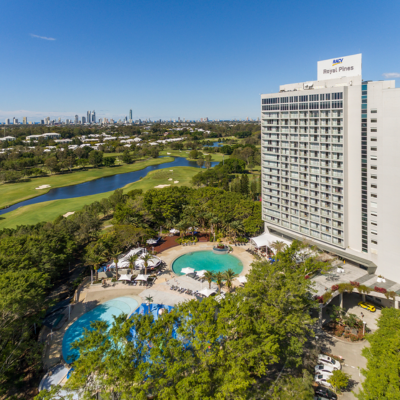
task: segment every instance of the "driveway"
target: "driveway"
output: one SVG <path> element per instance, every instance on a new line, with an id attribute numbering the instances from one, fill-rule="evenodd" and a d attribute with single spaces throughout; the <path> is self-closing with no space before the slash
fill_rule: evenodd
<path id="1" fill-rule="evenodd" d="M 344 400 L 357 399 L 351 392 L 352 391 L 358 392 L 365 377 L 360 372 L 361 368 L 366 368 L 367 361 L 361 354 L 362 349 L 369 346 L 369 343 L 365 341 L 361 342 L 345 342 L 324 334 L 319 337 L 320 347 L 322 351 L 330 353 L 337 356 L 342 356 L 344 360 L 343 368 L 342 370 L 351 376 L 349 388 L 340 398 Z"/>

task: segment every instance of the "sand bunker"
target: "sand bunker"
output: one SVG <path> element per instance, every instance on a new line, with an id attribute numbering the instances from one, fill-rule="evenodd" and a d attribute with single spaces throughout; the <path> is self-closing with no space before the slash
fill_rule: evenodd
<path id="1" fill-rule="evenodd" d="M 175 184 L 180 182 L 178 181 L 174 181 Z"/>
<path id="2" fill-rule="evenodd" d="M 163 188 L 171 186 L 170 184 L 165 184 L 167 185 L 160 185 L 153 187 L 156 188 Z"/>
<path id="3" fill-rule="evenodd" d="M 74 214 L 76 212 L 68 212 L 62 216 L 65 218 L 69 217 L 69 216 Z"/>
<path id="4" fill-rule="evenodd" d="M 170 155 L 172 153 L 167 153 L 167 155 Z"/>
<path id="5" fill-rule="evenodd" d="M 167 179 L 170 181 L 172 181 L 172 178 Z"/>
<path id="6" fill-rule="evenodd" d="M 49 185 L 42 185 L 36 188 L 35 189 L 37 190 L 49 188 L 52 186 Z"/>

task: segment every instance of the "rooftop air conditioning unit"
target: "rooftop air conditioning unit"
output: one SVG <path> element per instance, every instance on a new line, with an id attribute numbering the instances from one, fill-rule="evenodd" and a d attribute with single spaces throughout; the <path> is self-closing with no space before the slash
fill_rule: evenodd
<path id="1" fill-rule="evenodd" d="M 304 89 L 312 89 L 314 85 L 313 83 L 305 83 L 304 85 Z"/>

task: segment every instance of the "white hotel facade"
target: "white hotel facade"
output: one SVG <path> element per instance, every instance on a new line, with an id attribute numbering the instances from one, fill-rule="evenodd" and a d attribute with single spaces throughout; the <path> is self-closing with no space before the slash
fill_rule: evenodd
<path id="1" fill-rule="evenodd" d="M 294 239 L 306 238 L 322 249 L 329 251 L 357 264 L 371 273 L 378 274 L 400 283 L 400 89 L 395 89 L 395 81 L 363 81 L 361 74 L 361 54 L 318 62 L 318 81 L 281 85 L 278 93 L 261 95 L 262 147 L 262 210 L 266 231 L 279 236 Z"/>

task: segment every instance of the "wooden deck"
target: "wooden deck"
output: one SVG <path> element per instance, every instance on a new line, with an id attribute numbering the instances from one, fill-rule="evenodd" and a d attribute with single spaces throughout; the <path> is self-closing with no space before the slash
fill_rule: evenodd
<path id="1" fill-rule="evenodd" d="M 158 253 L 160 253 L 166 250 L 180 245 L 176 240 L 180 237 L 178 236 L 166 236 L 161 239 L 159 244 L 154 246 L 147 246 L 147 250 L 150 251 L 154 250 Z M 209 240 L 209 235 L 207 234 L 202 233 L 196 235 L 200 243 L 201 242 L 208 242 Z"/>

